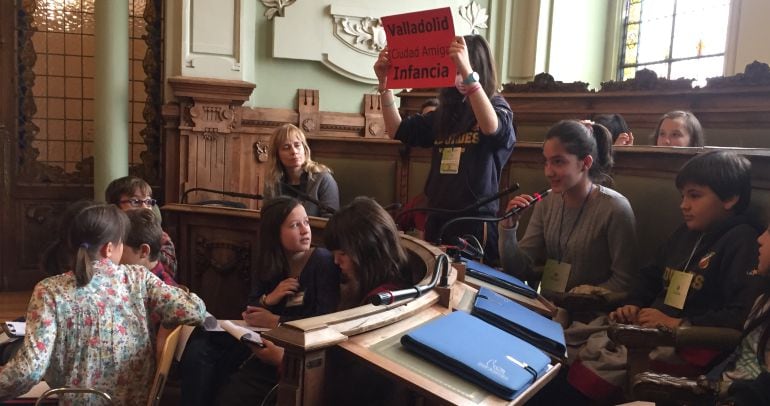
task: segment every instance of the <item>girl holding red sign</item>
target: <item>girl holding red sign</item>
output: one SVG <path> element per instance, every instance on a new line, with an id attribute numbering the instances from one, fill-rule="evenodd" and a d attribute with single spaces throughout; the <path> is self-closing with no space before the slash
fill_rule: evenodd
<path id="1" fill-rule="evenodd" d="M 455 36 L 447 50 L 456 67 L 457 73 L 455 86 L 440 89 L 437 111 L 422 115 L 415 115 L 402 120 L 395 105 L 394 93 L 387 87 L 388 73 L 392 68 L 388 48 L 381 52 L 374 66 L 379 82 L 383 114 L 388 135 L 408 145 L 433 148 L 430 171 L 425 187 L 429 208 L 456 210 L 463 209 L 497 193 L 502 169 L 512 153 L 515 141 L 513 113 L 505 99 L 496 92 L 498 85 L 492 56 L 486 40 L 479 35 Z M 498 212 L 499 202 L 494 200 L 473 210 L 448 214 L 431 214 L 426 222 L 425 238 L 428 242 L 441 240 L 453 243 L 460 236 L 471 234 L 484 243 L 486 261 L 494 263 L 498 262 L 497 228 L 478 222 L 456 222 L 442 234 L 438 235 L 442 225 L 452 218 L 462 216 L 494 216 Z"/>

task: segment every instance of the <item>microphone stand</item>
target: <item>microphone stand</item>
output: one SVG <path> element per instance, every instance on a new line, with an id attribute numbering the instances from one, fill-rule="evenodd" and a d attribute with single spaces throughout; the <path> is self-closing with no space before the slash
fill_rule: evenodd
<path id="1" fill-rule="evenodd" d="M 442 237 L 448 226 L 456 222 L 465 221 L 471 221 L 498 222 L 506 219 L 530 207 L 550 193 L 551 189 L 547 189 L 533 195 L 534 199 L 527 206 L 515 208 L 507 212 L 503 216 L 497 217 L 471 216 L 453 218 L 445 223 L 444 224 L 439 231 L 438 244 L 436 245 L 441 245 Z"/>
<path id="2" fill-rule="evenodd" d="M 433 274 L 430 282 L 426 285 L 416 285 L 410 288 L 393 291 L 382 292 L 372 298 L 371 303 L 375 305 L 388 305 L 398 301 L 410 298 L 418 298 L 438 285 L 444 287 L 448 285 L 448 275 L 451 268 L 449 259 L 446 254 L 441 254 L 437 256 Z"/>
<path id="3" fill-rule="evenodd" d="M 396 225 L 398 224 L 400 219 L 405 215 L 410 213 L 417 212 L 438 213 L 443 214 L 459 214 L 468 212 L 479 208 L 487 204 L 492 201 L 496 200 L 519 189 L 519 184 L 515 182 L 512 185 L 496 194 L 486 198 L 460 209 L 446 209 L 438 208 L 416 207 L 405 210 L 399 213 L 395 218 Z"/>
<path id="4" fill-rule="evenodd" d="M 337 210 L 322 203 L 319 200 L 312 197 L 305 192 L 294 186 L 287 183 L 280 183 L 281 187 L 286 187 L 295 193 L 301 200 L 305 200 L 310 202 L 314 204 L 322 211 L 330 214 L 334 214 Z"/>

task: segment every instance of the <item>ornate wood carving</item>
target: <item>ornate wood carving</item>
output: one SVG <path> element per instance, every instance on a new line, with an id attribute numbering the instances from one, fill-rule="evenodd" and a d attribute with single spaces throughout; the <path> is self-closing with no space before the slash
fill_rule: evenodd
<path id="1" fill-rule="evenodd" d="M 584 82 L 579 82 L 566 83 L 554 80 L 553 76 L 547 73 L 540 73 L 535 76 L 533 81 L 522 84 L 517 84 L 511 83 L 503 85 L 503 93 L 528 92 L 558 92 L 571 93 L 588 92 L 588 83 Z"/>
<path id="2" fill-rule="evenodd" d="M 189 109 L 189 117 L 193 124 L 191 131 L 196 132 L 200 132 L 205 139 L 212 140 L 219 134 L 229 134 L 240 124 L 239 113 L 231 106 L 224 104 L 195 103 Z"/>
<path id="3" fill-rule="evenodd" d="M 196 241 L 194 261 L 196 265 L 194 276 L 199 277 L 205 272 L 212 271 L 220 275 L 226 275 L 237 272 L 240 279 L 244 283 L 249 284 L 251 279 L 249 273 L 251 257 L 250 259 L 251 246 L 249 241 L 242 241 L 238 243 L 234 243 L 229 241 L 211 241 L 205 237 L 199 236 Z"/>
<path id="4" fill-rule="evenodd" d="M 683 79 L 683 78 L 671 80 L 672 79 L 659 78 L 654 71 L 647 69 L 643 69 L 636 72 L 635 77 L 621 82 L 610 81 L 601 83 L 601 92 L 626 91 L 651 90 L 659 91 L 670 90 L 691 90 L 693 79 Z"/>
<path id="5" fill-rule="evenodd" d="M 321 128 L 320 117 L 320 104 L 319 91 L 315 89 L 298 89 L 298 107 L 300 128 L 309 136 L 313 136 L 318 134 Z"/>
<path id="6" fill-rule="evenodd" d="M 770 86 L 770 66 L 766 63 L 762 63 L 755 60 L 755 61 L 745 67 L 745 73 L 741 73 L 728 77 L 717 77 L 707 79 L 707 83 L 706 88 L 724 88 L 746 86 Z"/>
<path id="7" fill-rule="evenodd" d="M 543 73 L 536 81 L 526 85 L 505 85 L 502 93 L 514 112 L 517 124 L 521 127 L 546 127 L 562 119 L 578 118 L 591 119 L 595 114 L 614 113 L 622 114 L 631 128 L 654 128 L 662 114 L 675 109 L 690 110 L 696 114 L 704 127 L 708 129 L 770 129 L 770 78 L 765 64 L 753 63 L 748 66 L 746 73 L 731 77 L 710 80 L 713 85 L 702 88 L 691 88 L 690 81 L 671 81 L 659 79 L 642 71 L 638 72 L 636 80 L 619 83 L 605 83 L 602 91 L 590 92 L 577 83 L 564 88 L 549 84 L 553 80 Z M 400 110 L 403 117 L 419 112 L 422 102 L 431 97 L 436 97 L 438 92 L 432 89 L 419 89 L 397 94 L 401 99 Z M 739 141 L 734 144 L 722 144 L 736 146 L 766 146 L 762 145 L 746 145 Z"/>
<path id="8" fill-rule="evenodd" d="M 161 178 L 161 141 L 162 121 L 161 108 L 163 101 L 162 90 L 163 86 L 162 71 L 162 40 L 163 36 L 162 21 L 162 2 L 155 0 L 146 2 L 143 17 L 146 23 L 145 28 L 147 33 L 143 37 L 147 47 L 143 63 L 143 68 L 145 75 L 144 85 L 146 94 L 145 107 L 143 111 L 143 117 L 146 123 L 140 134 L 148 149 L 141 154 L 141 164 L 133 166 L 130 171 L 133 175 L 143 178 L 152 185 L 159 185 Z"/>
<path id="9" fill-rule="evenodd" d="M 365 129 L 364 136 L 368 137 L 387 138 L 387 134 L 385 134 L 385 126 L 382 111 L 381 97 L 377 94 L 366 94 L 364 97 L 364 107 Z"/>
<path id="10" fill-rule="evenodd" d="M 198 293 L 207 304 L 207 308 L 211 313 L 223 318 L 236 318 L 245 307 L 245 301 L 251 289 L 252 246 L 248 240 L 241 240 L 235 241 L 223 235 L 218 235 L 218 230 L 208 227 L 204 230 L 199 228 L 194 231 L 196 235 L 192 252 L 193 269 L 186 274 L 192 279 L 184 282 L 189 284 L 190 289 Z M 223 293 L 227 293 L 225 297 L 221 297 Z"/>
<path id="11" fill-rule="evenodd" d="M 19 102 L 19 113 L 18 168 L 19 181 L 34 184 L 91 184 L 93 179 L 93 157 L 87 157 L 75 165 L 75 172 L 65 172 L 64 168 L 37 161 L 40 152 L 32 145 L 40 129 L 31 120 L 38 111 L 33 93 L 36 76 L 33 69 L 38 58 L 31 38 L 36 31 L 34 17 L 37 10 L 37 1 L 22 1 L 17 15 L 18 58 Z M 162 101 L 161 90 L 162 60 L 161 55 L 162 31 L 161 0 L 148 0 L 145 5 L 144 16 L 147 33 L 144 37 L 147 49 L 143 62 L 143 67 L 146 77 L 144 82 L 147 95 L 143 116 L 147 124 L 140 132 L 148 149 L 141 154 L 141 164 L 132 166 L 131 173 L 142 177 L 152 184 L 156 184 L 159 180 L 160 133 L 161 123 L 160 109 Z"/>

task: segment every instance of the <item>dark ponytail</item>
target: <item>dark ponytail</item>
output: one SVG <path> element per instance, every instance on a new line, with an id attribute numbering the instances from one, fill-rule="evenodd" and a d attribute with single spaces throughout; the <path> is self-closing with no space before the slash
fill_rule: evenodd
<path id="1" fill-rule="evenodd" d="M 607 128 L 599 124 L 591 123 L 585 124 L 575 120 L 562 120 L 553 125 L 546 134 L 545 140 L 556 138 L 561 142 L 564 147 L 570 154 L 575 155 L 581 160 L 590 154 L 594 160 L 588 175 L 593 182 L 607 186 L 613 185 L 613 180 L 610 173 L 614 163 L 614 152 L 612 146 L 612 136 Z"/>
<path id="2" fill-rule="evenodd" d="M 91 282 L 93 275 L 92 261 L 98 258 L 100 249 L 107 243 L 120 244 L 125 239 L 130 226 L 128 218 L 117 206 L 109 204 L 100 204 L 85 207 L 75 216 L 69 229 L 68 236 L 69 243 L 76 255 L 74 270 L 77 286 L 84 286 Z"/>
<path id="3" fill-rule="evenodd" d="M 612 169 L 614 165 L 614 152 L 612 135 L 607 128 L 600 124 L 593 123 L 591 126 L 592 130 L 592 134 L 596 142 L 596 154 L 594 157 L 594 163 L 589 174 L 594 182 L 607 186 L 614 186 L 614 181 L 611 175 Z"/>

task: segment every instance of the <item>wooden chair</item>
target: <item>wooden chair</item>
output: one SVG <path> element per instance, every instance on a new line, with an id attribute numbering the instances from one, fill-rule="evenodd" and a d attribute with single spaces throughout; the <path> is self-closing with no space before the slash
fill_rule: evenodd
<path id="1" fill-rule="evenodd" d="M 168 334 L 162 348 L 161 355 L 158 361 L 156 371 L 147 405 L 150 406 L 155 406 L 159 404 L 168 375 L 172 363 L 179 339 L 179 337 L 182 326 L 177 326 Z"/>
<path id="2" fill-rule="evenodd" d="M 177 326 L 168 334 L 162 346 L 156 369 L 147 403 L 148 406 L 156 406 L 159 404 L 170 368 L 172 363 L 179 339 L 179 336 L 182 326 Z M 91 393 L 102 397 L 112 404 L 111 396 L 105 392 L 91 388 L 82 388 L 58 387 L 46 390 L 37 400 L 35 405 L 42 405 L 45 399 L 67 393 Z"/>
<path id="3" fill-rule="evenodd" d="M 620 324 L 609 326 L 608 337 L 615 342 L 626 346 L 628 350 L 628 366 L 627 371 L 629 396 L 634 399 L 660 402 L 689 403 L 711 399 L 715 394 L 708 382 L 695 380 L 691 377 L 676 378 L 665 375 L 649 373 L 650 363 L 649 354 L 651 350 L 659 346 L 666 346 L 678 348 L 692 347 L 707 348 L 723 351 L 731 351 L 739 345 L 741 331 L 728 328 L 689 326 L 672 329 L 666 328 L 651 328 Z"/>

